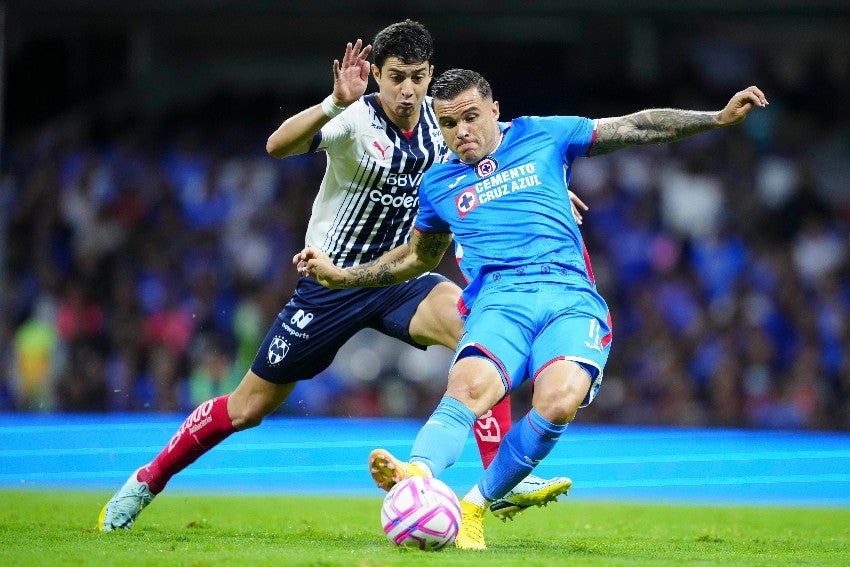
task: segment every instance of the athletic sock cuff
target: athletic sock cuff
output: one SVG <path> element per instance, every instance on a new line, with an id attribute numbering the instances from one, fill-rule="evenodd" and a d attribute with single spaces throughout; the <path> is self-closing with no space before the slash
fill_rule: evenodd
<path id="1" fill-rule="evenodd" d="M 443 397 L 438 405 L 438 409 L 442 409 L 449 415 L 462 423 L 468 423 L 468 426 L 471 428 L 477 418 L 474 413 L 465 405 L 461 402 L 451 397 Z"/>
<path id="2" fill-rule="evenodd" d="M 550 439 L 558 439 L 566 429 L 568 424 L 555 424 L 550 422 L 544 418 L 532 407 L 528 415 L 529 422 L 532 428 L 540 434 L 540 435 Z"/>

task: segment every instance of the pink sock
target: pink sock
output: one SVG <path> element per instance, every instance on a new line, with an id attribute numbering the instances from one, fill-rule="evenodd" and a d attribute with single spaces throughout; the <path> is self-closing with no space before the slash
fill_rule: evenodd
<path id="1" fill-rule="evenodd" d="M 157 494 L 162 491 L 170 478 L 188 466 L 203 454 L 226 438 L 235 430 L 230 419 L 227 409 L 228 394 L 204 402 L 189 415 L 167 445 L 152 462 L 140 469 L 137 475 L 138 481 L 147 483 L 152 493 Z"/>
<path id="2" fill-rule="evenodd" d="M 509 395 L 505 397 L 490 410 L 484 414 L 474 423 L 473 430 L 483 465 L 485 470 L 495 457 L 502 439 L 511 427 L 511 408 Z"/>

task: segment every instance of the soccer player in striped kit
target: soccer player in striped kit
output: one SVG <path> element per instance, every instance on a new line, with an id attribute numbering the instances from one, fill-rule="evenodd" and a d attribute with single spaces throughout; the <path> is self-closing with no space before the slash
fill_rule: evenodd
<path id="1" fill-rule="evenodd" d="M 409 20 L 393 24 L 378 33 L 372 45 L 364 46 L 361 39 L 347 45 L 342 61 L 333 61 L 334 92 L 320 103 L 289 118 L 268 138 L 267 151 L 276 158 L 318 151 L 327 153 L 327 169 L 316 196 L 305 242 L 326 253 L 341 268 L 372 261 L 406 240 L 417 212 L 419 184 L 425 171 L 449 155 L 426 94 L 432 75 L 433 42 L 430 33 L 420 24 Z M 382 289 L 328 290 L 309 278 L 301 278 L 293 295 L 268 332 L 253 363 L 236 389 L 230 394 L 203 402 L 185 421 L 156 459 L 136 471 L 101 510 L 99 528 L 106 531 L 131 528 L 142 509 L 164 488 L 169 479 L 234 432 L 256 426 L 283 403 L 298 381 L 310 379 L 328 366 L 341 346 L 359 330 L 370 327 L 420 348 L 439 344 L 455 350 L 463 327 L 456 308 L 461 289 L 441 275 L 429 274 Z M 494 515 L 509 519 L 529 506 L 544 504 L 569 491 L 571 480 L 563 477 L 545 480 L 532 475 L 492 507 Z M 511 427 L 509 399 L 505 398 L 474 427 L 483 463 L 490 465 L 502 436 Z M 380 90 L 365 96 L 370 70 L 367 56 L 372 52 L 374 63 L 370 68 Z"/>
<path id="2" fill-rule="evenodd" d="M 436 119 L 454 156 L 426 172 L 420 190 L 420 207 L 409 242 L 368 263 L 341 270 L 315 249 L 307 248 L 292 259 L 302 271 L 324 285 L 340 288 L 389 285 L 434 268 L 453 239 L 463 249 L 461 269 L 470 282 L 463 292 L 459 306 L 467 321 L 450 372 L 445 396 L 417 436 L 407 462 L 380 448 L 370 454 L 370 470 L 377 485 L 387 490 L 409 476 L 437 476 L 459 458 L 470 426 L 484 411 L 527 379 L 533 382 L 532 408 L 505 436 L 495 459 L 461 501 L 462 519 L 457 548 L 485 550 L 484 515 L 487 506 L 503 497 L 550 452 L 580 408 L 591 403 L 599 390 L 612 339 L 612 326 L 605 301 L 598 293 L 582 237 L 574 218 L 565 212 L 571 170 L 577 157 L 603 154 L 634 145 L 668 143 L 709 130 L 742 122 L 753 108 L 768 105 L 763 93 L 755 86 L 737 92 L 720 112 L 705 112 L 671 109 L 651 109 L 620 117 L 595 120 L 572 116 L 525 117 L 499 123 L 499 108 L 488 82 L 476 71 L 453 69 L 438 76 L 431 88 Z"/>

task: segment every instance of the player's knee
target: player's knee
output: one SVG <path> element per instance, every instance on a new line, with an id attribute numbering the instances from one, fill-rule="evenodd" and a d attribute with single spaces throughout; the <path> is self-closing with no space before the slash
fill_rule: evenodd
<path id="1" fill-rule="evenodd" d="M 243 402 L 230 405 L 228 409 L 233 426 L 236 430 L 242 430 L 251 428 L 260 425 L 265 417 L 273 412 L 277 408 L 271 408 L 261 400 L 250 399 Z"/>
<path id="2" fill-rule="evenodd" d="M 587 392 L 582 390 L 582 386 L 574 383 L 563 384 L 563 387 L 556 391 L 551 391 L 544 395 L 539 396 L 535 394 L 532 405 L 541 416 L 553 423 L 561 424 L 571 422 L 575 416 Z"/>
<path id="3" fill-rule="evenodd" d="M 261 424 L 264 416 L 244 414 L 241 414 L 236 417 L 232 418 L 233 428 L 239 431 L 255 427 Z"/>
<path id="4" fill-rule="evenodd" d="M 414 340 L 423 345 L 442 345 L 452 350 L 456 348 L 463 331 L 463 322 L 457 312 L 457 303 L 460 297 L 460 288 L 450 282 L 442 282 L 435 286 L 418 307 L 410 323 L 409 331 Z"/>
<path id="5" fill-rule="evenodd" d="M 458 400 L 471 409 L 478 417 L 493 406 L 505 393 L 504 387 L 500 380 L 495 380 L 479 375 L 475 375 L 457 379 L 450 380 L 447 390 L 446 395 Z"/>
<path id="6" fill-rule="evenodd" d="M 240 430 L 251 428 L 260 425 L 265 417 L 275 412 L 294 388 L 295 383 L 277 384 L 265 381 L 249 370 L 239 385 L 230 395 L 228 401 L 228 413 L 234 428 Z"/>
<path id="7" fill-rule="evenodd" d="M 255 427 L 261 424 L 263 417 L 258 416 L 245 413 L 238 413 L 230 416 L 234 429 L 239 431 Z"/>
<path id="8" fill-rule="evenodd" d="M 536 410 L 543 418 L 552 423 L 559 424 L 569 423 L 573 420 L 577 412 L 579 405 L 578 403 L 575 404 L 569 403 L 565 400 L 547 400 L 533 406 Z"/>

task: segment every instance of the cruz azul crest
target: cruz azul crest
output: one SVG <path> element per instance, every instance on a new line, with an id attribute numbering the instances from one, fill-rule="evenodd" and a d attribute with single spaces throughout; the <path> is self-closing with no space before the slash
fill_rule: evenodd
<path id="1" fill-rule="evenodd" d="M 461 219 L 464 217 L 470 212 L 478 206 L 478 199 L 475 190 L 471 187 L 466 189 L 459 195 L 455 199 L 456 207 Z"/>
<path id="2" fill-rule="evenodd" d="M 498 163 L 495 158 L 491 156 L 487 156 L 478 163 L 475 168 L 476 175 L 480 178 L 486 177 L 492 174 L 497 171 L 498 167 Z"/>

